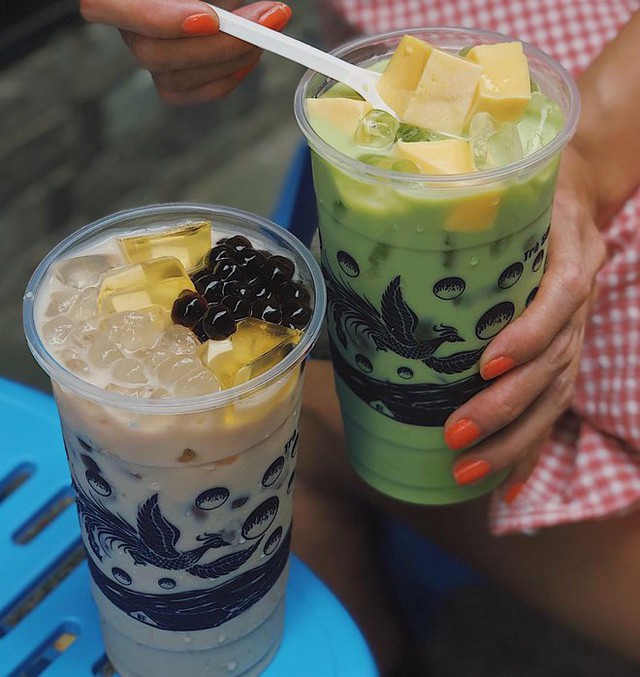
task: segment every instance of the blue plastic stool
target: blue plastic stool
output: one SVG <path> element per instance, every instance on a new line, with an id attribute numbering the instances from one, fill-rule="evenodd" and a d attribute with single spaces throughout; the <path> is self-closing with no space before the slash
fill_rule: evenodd
<path id="1" fill-rule="evenodd" d="M 0 624 L 0 677 L 91 677 L 100 673 L 106 662 L 96 612 L 90 595 L 88 570 L 80 555 L 80 536 L 56 409 L 52 397 L 0 378 L 0 423 L 2 450 L 0 454 Z M 273 662 L 265 672 L 265 677 L 374 677 L 377 673 L 373 660 L 361 634 L 345 610 L 333 595 L 305 565 L 293 556 L 288 585 L 284 641 Z M 58 579 L 43 599 L 30 610 L 23 604 L 35 590 L 47 582 L 56 571 Z M 59 513 L 45 525 L 41 518 L 52 510 Z M 61 568 L 68 572 L 65 578 L 60 572 Z"/>
<path id="2" fill-rule="evenodd" d="M 392 584 L 402 605 L 418 631 L 424 633 L 433 614 L 450 593 L 463 586 L 486 583 L 481 575 L 401 523 L 390 519 L 383 523 L 382 539 L 385 543 L 386 561 Z M 282 192 L 272 217 L 274 221 L 297 236 L 308 247 L 318 226 L 315 196 L 312 180 L 311 159 L 307 144 L 303 142 L 297 148 L 285 179 Z"/>

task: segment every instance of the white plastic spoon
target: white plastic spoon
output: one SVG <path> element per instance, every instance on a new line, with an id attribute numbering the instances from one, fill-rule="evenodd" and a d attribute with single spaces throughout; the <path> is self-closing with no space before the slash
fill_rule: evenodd
<path id="1" fill-rule="evenodd" d="M 274 30 L 270 29 L 213 5 L 209 5 L 216 13 L 219 19 L 220 31 L 300 64 L 306 67 L 347 85 L 371 103 L 373 107 L 387 112 L 396 117 L 396 113 L 387 105 L 378 93 L 376 87 L 381 74 L 354 65 L 319 49 Z"/>

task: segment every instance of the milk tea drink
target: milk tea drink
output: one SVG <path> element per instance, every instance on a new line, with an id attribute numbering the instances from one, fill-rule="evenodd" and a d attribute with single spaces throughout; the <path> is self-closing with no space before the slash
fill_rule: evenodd
<path id="1" fill-rule="evenodd" d="M 305 360 L 321 326 L 324 302 L 322 278 L 313 258 L 297 240 L 268 221 L 234 209 L 188 205 L 160 205 L 119 213 L 82 229 L 57 246 L 36 270 L 25 295 L 25 331 L 34 356 L 50 376 L 60 416 L 92 582 L 108 656 L 122 677 L 185 675 L 255 675 L 262 671 L 276 651 L 282 635 L 301 391 Z"/>
<path id="2" fill-rule="evenodd" d="M 426 29 L 360 39 L 338 50 L 340 57 L 383 72 L 377 89 L 399 118 L 375 109 L 346 87 L 309 72 L 302 80 L 296 95 L 295 113 L 311 149 L 320 230 L 323 268 L 328 290 L 328 322 L 334 368 L 351 463 L 367 483 L 397 499 L 426 504 L 453 503 L 486 493 L 505 478 L 498 473 L 465 488 L 456 484 L 451 471 L 457 454 L 445 447 L 442 425 L 454 410 L 488 384 L 478 374 L 478 361 L 489 342 L 533 301 L 544 269 L 560 150 L 574 132 L 578 111 L 577 91 L 567 72 L 539 50 L 493 33 L 460 29 Z"/>

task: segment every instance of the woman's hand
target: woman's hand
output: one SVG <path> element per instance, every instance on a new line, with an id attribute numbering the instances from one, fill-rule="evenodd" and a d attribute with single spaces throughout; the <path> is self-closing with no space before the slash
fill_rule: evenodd
<path id="1" fill-rule="evenodd" d="M 221 99 L 229 94 L 259 61 L 262 52 L 258 48 L 219 32 L 219 22 L 214 10 L 205 3 L 193 0 L 80 0 L 80 12 L 87 21 L 112 25 L 120 29 L 124 40 L 140 64 L 150 72 L 162 99 L 173 106 L 190 105 Z M 237 14 L 275 30 L 281 30 L 291 18 L 291 9 L 281 2 L 261 1 L 241 7 L 240 0 L 217 3 L 231 10 L 236 9 Z"/>
<path id="2" fill-rule="evenodd" d="M 554 206 L 548 248 L 547 269 L 534 300 L 520 317 L 505 329 L 489 344 L 480 361 L 480 372 L 483 378 L 496 381 L 453 413 L 445 423 L 445 441 L 449 447 L 456 450 L 475 445 L 458 458 L 454 467 L 454 477 L 459 484 L 469 484 L 491 473 L 510 468 L 509 479 L 505 482 L 504 497 L 507 502 L 512 502 L 537 463 L 541 449 L 555 421 L 572 402 L 586 319 L 595 292 L 596 274 L 605 261 L 605 246 L 595 222 L 591 173 L 589 166 L 573 148 L 569 147 L 563 156 Z"/>

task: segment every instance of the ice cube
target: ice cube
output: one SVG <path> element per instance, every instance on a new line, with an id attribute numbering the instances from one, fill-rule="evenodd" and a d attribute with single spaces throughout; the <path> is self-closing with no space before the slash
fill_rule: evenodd
<path id="1" fill-rule="evenodd" d="M 471 139 L 474 158 L 477 166 L 481 166 L 485 164 L 487 155 L 487 145 L 488 139 L 498 130 L 499 125 L 493 116 L 486 112 L 482 111 L 475 114 L 471 120 L 469 128 L 469 135 Z"/>
<path id="2" fill-rule="evenodd" d="M 98 286 L 101 278 L 104 273 L 117 265 L 117 261 L 114 256 L 105 254 L 96 254 L 77 257 L 63 260 L 55 264 L 54 272 L 58 280 L 67 286 L 72 288 L 81 290 L 93 286 Z"/>
<path id="3" fill-rule="evenodd" d="M 139 263 L 164 257 L 173 257 L 178 258 L 187 271 L 194 271 L 202 265 L 205 256 L 211 247 L 211 223 L 207 221 L 185 224 L 169 230 L 124 238 L 119 239 L 120 247 L 129 263 Z"/>
<path id="4" fill-rule="evenodd" d="M 105 334 L 98 335 L 88 348 L 87 359 L 92 366 L 103 369 L 109 367 L 117 360 L 125 356 L 112 340 Z"/>
<path id="5" fill-rule="evenodd" d="M 69 310 L 69 315 L 73 320 L 80 321 L 88 320 L 97 315 L 98 307 L 97 303 L 98 295 L 98 291 L 96 287 L 91 287 L 80 292 L 72 306 Z"/>
<path id="6" fill-rule="evenodd" d="M 196 291 L 193 283 L 179 260 L 172 257 L 166 257 L 115 269 L 104 276 L 100 289 L 98 299 L 99 310 L 104 314 L 143 309 L 153 305 L 161 306 L 170 312 L 175 300 L 183 290 Z"/>
<path id="7" fill-rule="evenodd" d="M 181 377 L 175 382 L 174 389 L 176 396 L 181 397 L 191 397 L 213 393 L 220 390 L 220 384 L 212 372 L 200 364 L 200 368 L 190 372 Z"/>
<path id="8" fill-rule="evenodd" d="M 531 100 L 523 116 L 516 125 L 520 136 L 525 155 L 535 152 L 550 142 L 560 131 L 564 123 L 564 116 L 559 105 L 541 92 L 536 91 L 531 94 Z"/>
<path id="9" fill-rule="evenodd" d="M 165 329 L 171 322 L 169 313 L 164 309 L 158 306 L 152 306 L 142 310 L 134 310 L 117 313 L 103 320 L 101 324 L 101 328 L 120 350 L 126 353 L 132 353 L 140 350 L 154 348 L 159 341 Z"/>
<path id="10" fill-rule="evenodd" d="M 487 166 L 498 167 L 519 161 L 524 157 L 524 153 L 518 130 L 515 124 L 511 122 L 506 122 L 501 124 L 498 130 L 487 139 L 487 149 L 486 162 Z"/>
<path id="11" fill-rule="evenodd" d="M 55 317 L 44 324 L 43 324 L 41 333 L 44 340 L 51 345 L 61 345 L 65 343 L 74 329 L 78 326 L 66 317 L 65 315 Z"/>
<path id="12" fill-rule="evenodd" d="M 49 303 L 45 311 L 45 317 L 54 317 L 59 315 L 68 313 L 72 308 L 78 299 L 79 295 L 77 291 L 67 290 L 62 291 L 54 291 L 51 295 Z"/>
<path id="13" fill-rule="evenodd" d="M 67 369 L 78 376 L 87 376 L 89 373 L 89 368 L 81 353 L 77 348 L 71 347 L 63 349 L 57 357 L 58 361 Z"/>
<path id="14" fill-rule="evenodd" d="M 164 385 L 170 385 L 174 383 L 180 378 L 191 372 L 198 371 L 203 367 L 201 360 L 194 356 L 186 355 L 181 356 L 174 356 L 167 359 L 161 363 L 158 369 L 158 379 Z"/>
<path id="15" fill-rule="evenodd" d="M 151 387 L 145 385 L 136 387 L 124 386 L 119 384 L 111 383 L 105 387 L 105 391 L 113 392 L 142 399 L 149 399 L 154 391 Z"/>
<path id="16" fill-rule="evenodd" d="M 190 329 L 181 325 L 173 325 L 165 331 L 157 347 L 161 350 L 167 351 L 176 355 L 195 354 L 200 347 L 201 343 Z"/>
<path id="17" fill-rule="evenodd" d="M 113 362 L 111 366 L 111 373 L 114 380 L 121 384 L 128 386 L 138 386 L 147 384 L 148 380 L 145 372 L 143 362 L 134 358 L 126 357 L 122 357 Z"/>
<path id="18" fill-rule="evenodd" d="M 395 141 L 400 122 L 388 112 L 375 109 L 368 112 L 358 123 L 354 136 L 354 140 L 357 145 L 365 148 L 384 149 L 389 148 Z"/>

